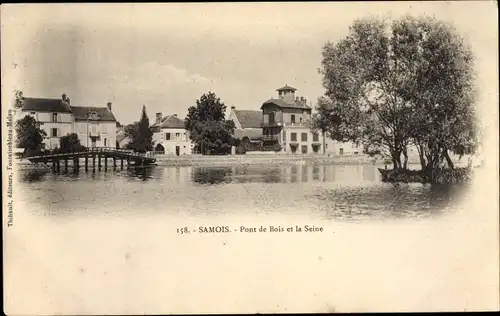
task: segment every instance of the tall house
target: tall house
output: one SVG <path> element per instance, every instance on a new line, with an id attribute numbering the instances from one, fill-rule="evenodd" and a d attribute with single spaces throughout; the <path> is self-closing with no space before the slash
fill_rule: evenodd
<path id="1" fill-rule="evenodd" d="M 106 107 L 81 107 L 71 106 L 75 123 L 75 132 L 83 145 L 87 147 L 111 147 L 116 148 L 117 146 L 116 140 L 117 132 L 116 120 L 112 112 L 112 103 L 108 102 Z"/>
<path id="2" fill-rule="evenodd" d="M 264 102 L 261 107 L 262 113 L 262 123 L 264 146 L 271 146 L 277 144 L 281 145 L 281 151 L 287 153 L 321 153 L 322 138 L 319 134 L 311 131 L 311 122 L 312 108 L 308 106 L 306 98 L 295 96 L 296 89 L 287 85 L 276 90 L 278 93 L 278 98 L 272 98 Z"/>
<path id="3" fill-rule="evenodd" d="M 60 146 L 60 137 L 73 133 L 73 119 L 72 112 L 69 100 L 64 95 L 61 99 L 24 97 L 22 100 L 21 117 L 28 115 L 33 117 L 40 125 L 41 129 L 45 131 L 46 135 L 43 141 L 42 146 L 46 148 L 56 148 Z"/>
<path id="4" fill-rule="evenodd" d="M 72 106 L 69 98 L 64 93 L 60 99 L 23 97 L 20 118 L 28 115 L 34 117 L 36 121 L 40 123 L 41 129 L 45 131 L 46 135 L 42 143 L 43 148 L 52 149 L 60 147 L 60 138 L 72 133 L 76 133 L 82 145 L 89 147 L 116 147 L 116 120 L 111 110 L 111 102 L 105 107 L 94 107 Z"/>
<path id="5" fill-rule="evenodd" d="M 193 147 L 189 137 L 189 133 L 185 128 L 184 121 L 175 114 L 163 117 L 161 113 L 156 113 L 155 123 L 151 127 L 153 134 L 153 139 L 155 146 L 154 151 L 178 156 L 183 155 L 189 155 L 192 153 Z"/>

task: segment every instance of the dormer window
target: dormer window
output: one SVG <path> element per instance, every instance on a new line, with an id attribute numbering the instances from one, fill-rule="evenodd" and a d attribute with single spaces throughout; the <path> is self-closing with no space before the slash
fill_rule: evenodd
<path id="1" fill-rule="evenodd" d="M 88 114 L 88 118 L 91 120 L 98 120 L 99 118 L 98 114 L 96 114 L 98 113 L 94 111 L 90 111 Z"/>

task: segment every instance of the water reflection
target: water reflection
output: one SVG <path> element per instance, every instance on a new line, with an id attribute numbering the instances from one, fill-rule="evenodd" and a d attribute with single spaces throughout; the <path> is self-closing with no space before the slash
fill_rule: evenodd
<path id="1" fill-rule="evenodd" d="M 192 212 L 193 216 L 200 213 L 216 215 L 236 211 L 250 205 L 250 212 L 278 212 L 284 214 L 302 212 L 325 219 L 390 218 L 432 216 L 455 207 L 464 196 L 467 187 L 463 186 L 382 183 L 376 166 L 308 165 L 280 165 L 256 166 L 244 165 L 223 167 L 147 167 L 124 170 L 93 171 L 85 172 L 83 168 L 79 173 L 54 173 L 50 170 L 21 170 L 19 180 L 25 184 L 18 186 L 22 192 L 19 196 L 34 209 L 45 209 L 50 203 L 51 215 L 99 210 L 106 206 L 106 212 L 136 212 L 140 209 L 147 208 L 168 212 Z"/>
<path id="2" fill-rule="evenodd" d="M 227 183 L 231 182 L 232 168 L 228 167 L 213 168 L 207 167 L 198 167 L 193 169 L 192 174 L 192 179 L 194 183 L 203 184 L 214 184 Z"/>
<path id="3" fill-rule="evenodd" d="M 141 167 L 129 168 L 127 171 L 129 176 L 135 178 L 137 178 L 143 181 L 146 181 L 153 178 L 153 170 L 156 168 L 153 166 L 149 167 Z"/>

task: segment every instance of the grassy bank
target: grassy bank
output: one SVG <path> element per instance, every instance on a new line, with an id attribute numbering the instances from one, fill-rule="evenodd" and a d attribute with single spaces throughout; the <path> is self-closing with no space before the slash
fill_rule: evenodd
<path id="1" fill-rule="evenodd" d="M 420 183 L 449 184 L 467 183 L 471 181 L 473 169 L 469 168 L 440 169 L 424 172 L 423 170 L 393 169 L 386 170 L 378 168 L 378 169 L 381 174 L 383 183 L 384 182 Z"/>

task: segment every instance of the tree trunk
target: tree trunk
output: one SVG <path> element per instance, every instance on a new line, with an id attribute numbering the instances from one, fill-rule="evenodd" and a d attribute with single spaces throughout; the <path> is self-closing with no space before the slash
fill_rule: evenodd
<path id="1" fill-rule="evenodd" d="M 407 169 L 408 159 L 407 149 L 405 148 L 403 151 L 404 160 L 403 169 L 405 170 Z"/>
<path id="2" fill-rule="evenodd" d="M 327 153 L 326 152 L 326 147 L 325 149 L 326 144 L 325 133 L 325 131 L 322 131 L 323 143 L 323 154 Z"/>
<path id="3" fill-rule="evenodd" d="M 421 144 L 417 146 L 418 151 L 419 155 L 419 157 L 421 165 L 421 169 L 424 170 L 426 169 L 426 162 L 424 154 L 424 150 L 423 145 L 422 146 Z"/>
<path id="4" fill-rule="evenodd" d="M 448 151 L 449 150 L 445 149 L 443 155 L 444 153 L 444 156 L 446 160 L 447 164 L 450 169 L 454 169 L 454 165 L 448 153 Z"/>
<path id="5" fill-rule="evenodd" d="M 392 160 L 393 164 L 393 168 L 394 170 L 398 169 L 398 166 L 397 161 L 395 157 L 393 157 Z"/>

